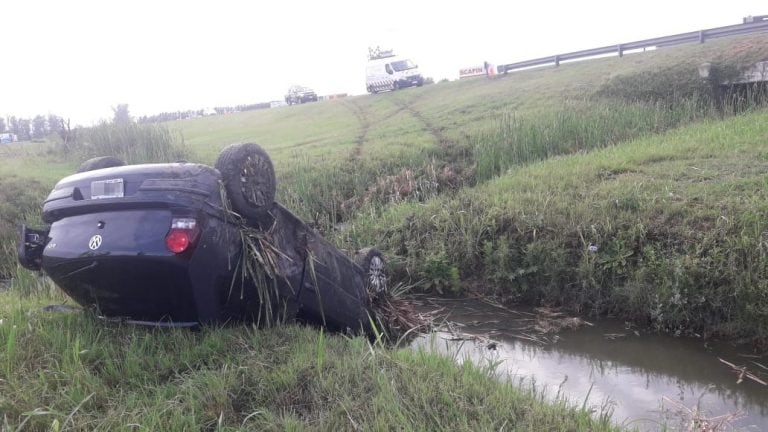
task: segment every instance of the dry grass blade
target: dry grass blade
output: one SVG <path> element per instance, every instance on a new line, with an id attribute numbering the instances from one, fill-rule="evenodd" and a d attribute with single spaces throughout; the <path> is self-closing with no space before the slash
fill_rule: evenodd
<path id="1" fill-rule="evenodd" d="M 280 301 L 277 282 L 279 274 L 277 265 L 278 257 L 286 257 L 271 242 L 269 233 L 248 226 L 240 223 L 240 231 L 242 246 L 241 258 L 237 265 L 238 272 L 235 277 L 239 277 L 241 284 L 241 299 L 244 295 L 243 291 L 250 282 L 255 286 L 260 305 L 257 320 L 258 324 L 269 326 L 279 323 L 278 312 Z"/>
<path id="2" fill-rule="evenodd" d="M 733 371 L 737 373 L 738 377 L 737 384 L 743 382 L 744 378 L 746 378 L 763 385 L 768 385 L 767 383 L 753 374 L 747 370 L 746 366 L 738 366 L 723 359 L 719 357 L 719 361 L 723 363 L 732 368 Z"/>
<path id="3" fill-rule="evenodd" d="M 740 410 L 715 417 L 706 417 L 702 412 L 698 406 L 690 408 L 663 395 L 662 400 L 662 406 L 666 404 L 670 405 L 675 409 L 670 412 L 680 418 L 681 424 L 684 428 L 683 430 L 690 432 L 719 432 L 729 430 L 734 430 L 732 423 L 744 417 L 744 412 Z"/>
<path id="4" fill-rule="evenodd" d="M 408 291 L 410 287 L 401 283 L 390 289 L 371 296 L 371 307 L 374 322 L 387 342 L 394 344 L 410 340 L 419 334 L 431 331 L 434 321 L 434 313 L 424 313 L 417 310 L 415 301 L 403 298 Z"/>

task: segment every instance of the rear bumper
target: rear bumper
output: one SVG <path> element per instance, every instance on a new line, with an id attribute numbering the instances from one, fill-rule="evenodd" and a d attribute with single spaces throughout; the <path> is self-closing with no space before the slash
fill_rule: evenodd
<path id="1" fill-rule="evenodd" d="M 68 259 L 44 257 L 43 266 L 50 278 L 70 296 L 81 305 L 96 308 L 101 315 L 108 317 L 122 317 L 134 320 L 172 322 L 199 322 L 201 317 L 196 300 L 198 288 L 191 279 L 186 262 L 181 262 L 173 257 L 141 257 L 99 256 Z"/>
<path id="2" fill-rule="evenodd" d="M 238 232 L 235 226 L 218 219 L 206 217 L 203 213 L 189 213 L 188 209 L 174 210 L 196 218 L 201 228 L 200 236 L 192 248 L 180 254 L 174 254 L 165 247 L 165 240 L 174 212 L 160 209 L 111 211 L 73 216 L 56 221 L 51 226 L 45 248 L 42 254 L 41 267 L 52 280 L 77 302 L 83 306 L 97 309 L 102 316 L 154 322 L 196 322 L 203 323 L 224 321 L 246 313 L 251 296 L 227 296 L 232 287 L 234 263 L 239 259 L 240 245 Z M 93 247 L 89 242 L 98 236 L 100 245 Z"/>
<path id="3" fill-rule="evenodd" d="M 398 80 L 398 84 L 402 87 L 419 86 L 423 85 L 424 80 L 422 76 L 420 75 L 414 75 Z"/>

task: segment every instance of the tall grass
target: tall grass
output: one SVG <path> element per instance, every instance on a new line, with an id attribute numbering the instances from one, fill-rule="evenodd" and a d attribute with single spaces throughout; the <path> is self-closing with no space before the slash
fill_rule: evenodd
<path id="1" fill-rule="evenodd" d="M 717 101 L 706 95 L 693 94 L 689 97 L 679 97 L 672 99 L 630 102 L 618 100 L 598 99 L 594 101 L 568 102 L 553 112 L 524 116 L 513 113 L 504 113 L 498 116 L 494 127 L 481 132 L 474 137 L 474 156 L 477 166 L 477 181 L 485 181 L 504 173 L 510 168 L 560 155 L 571 154 L 614 145 L 652 134 L 658 134 L 679 126 L 706 119 L 719 118 L 749 111 L 766 105 L 768 101 L 764 86 L 753 86 L 749 85 L 722 92 Z"/>
<path id="2" fill-rule="evenodd" d="M 116 156 L 130 163 L 163 162 L 169 162 L 183 159 L 189 156 L 189 152 L 180 136 L 172 132 L 164 124 L 113 123 L 103 122 L 98 125 L 88 128 L 77 129 L 74 135 L 74 139 L 59 146 L 60 152 L 77 161 L 99 156 Z"/>
<path id="3" fill-rule="evenodd" d="M 263 330 L 240 326 L 217 328 L 207 327 L 196 333 L 180 329 L 152 329 L 106 323 L 86 313 L 47 313 L 39 307 L 52 299 L 44 295 L 20 300 L 14 293 L 0 292 L 0 427 L 4 430 L 104 430 L 140 429 L 164 431 L 201 430 L 497 430 L 512 424 L 520 430 L 561 430 L 606 431 L 614 429 L 606 418 L 592 419 L 589 412 L 564 401 L 546 401 L 543 396 L 499 381 L 491 368 L 482 368 L 467 362 L 457 366 L 452 359 L 424 351 L 380 349 L 366 339 L 321 333 L 311 328 L 289 325 Z"/>
<path id="4" fill-rule="evenodd" d="M 41 223 L 40 219 L 41 203 L 45 196 L 46 188 L 37 181 L 15 177 L 0 177 L 0 279 L 10 278 L 14 275 L 17 267 L 16 261 L 17 229 L 18 224 L 24 222 L 31 225 L 37 225 Z"/>
<path id="5" fill-rule="evenodd" d="M 280 173 L 278 184 L 279 201 L 305 219 L 312 222 L 324 231 L 329 231 L 335 225 L 348 219 L 364 209 L 376 212 L 389 204 L 407 201 L 421 202 L 446 190 L 453 190 L 458 187 L 451 182 L 456 176 L 446 175 L 441 167 L 447 166 L 445 161 L 433 158 L 428 154 L 411 154 L 401 153 L 384 160 L 347 160 L 310 158 L 296 153 L 287 169 Z"/>

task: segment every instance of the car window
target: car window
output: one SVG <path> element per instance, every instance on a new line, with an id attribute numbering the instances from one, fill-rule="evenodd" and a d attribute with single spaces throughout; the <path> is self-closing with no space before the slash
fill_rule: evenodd
<path id="1" fill-rule="evenodd" d="M 396 61 L 392 63 L 392 68 L 396 71 L 402 71 L 410 69 L 416 68 L 416 66 L 412 61 L 408 60 L 402 60 L 400 61 Z"/>

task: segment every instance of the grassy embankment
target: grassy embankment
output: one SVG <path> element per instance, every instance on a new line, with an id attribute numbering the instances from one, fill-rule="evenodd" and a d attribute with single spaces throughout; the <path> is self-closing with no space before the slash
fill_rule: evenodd
<path id="1" fill-rule="evenodd" d="M 469 288 L 510 299 L 562 304 L 588 311 L 619 314 L 675 331 L 715 331 L 732 336 L 766 337 L 765 206 L 765 112 L 720 121 L 737 110 L 707 100 L 709 88 L 696 78 L 695 66 L 706 60 L 723 69 L 768 58 L 765 36 L 722 41 L 514 74 L 500 79 L 450 83 L 367 97 L 173 123 L 170 128 L 181 132 L 194 160 L 211 163 L 220 148 L 234 141 L 257 141 L 274 157 L 281 183 L 279 199 L 306 218 L 314 220 L 342 248 L 378 244 L 389 254 L 400 278 L 407 273 L 432 289 L 461 292 Z M 303 426 L 319 428 L 389 425 L 433 429 L 446 424 L 471 429 L 500 427 L 506 419 L 524 429 L 571 429 L 586 416 L 540 404 L 468 366 L 458 369 L 428 354 L 371 350 L 363 340 L 323 336 L 312 330 L 290 328 L 266 332 L 244 329 L 210 329 L 198 334 L 104 327 L 85 317 L 26 315 L 28 311 L 59 296 L 36 291 L 24 298 L 18 285 L 1 296 L 4 323 L 0 325 L 2 408 L 9 424 L 51 425 L 107 428 L 137 416 L 148 428 L 182 427 L 186 415 L 196 423 L 235 428 L 255 420 L 254 428 Z M 40 179 L 40 193 L 79 162 L 54 146 L 45 151 L 26 146 L 9 152 L 0 175 Z M 520 397 L 526 417 L 518 419 L 515 399 Z M 359 416 L 348 408 L 373 407 Z M 346 222 L 342 231 L 331 228 L 339 221 Z"/>
<path id="2" fill-rule="evenodd" d="M 422 351 L 384 349 L 361 338 L 350 338 L 292 325 L 263 330 L 240 326 L 228 328 L 206 328 L 199 332 L 110 325 L 84 314 L 49 314 L 39 309 L 44 303 L 63 300 L 54 287 L 40 288 L 30 297 L 21 297 L 18 292 L 0 292 L 0 430 L 144 430 L 148 431 L 213 430 L 481 430 L 611 430 L 605 415 L 595 421 L 587 410 L 574 410 L 564 401 L 545 401 L 541 394 L 515 388 L 496 379 L 493 365 L 478 366 Z"/>

